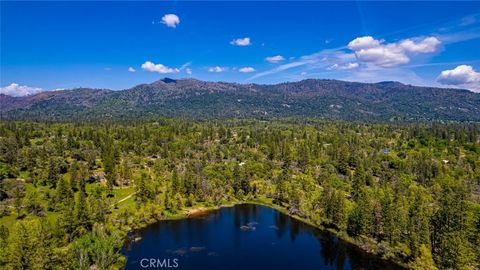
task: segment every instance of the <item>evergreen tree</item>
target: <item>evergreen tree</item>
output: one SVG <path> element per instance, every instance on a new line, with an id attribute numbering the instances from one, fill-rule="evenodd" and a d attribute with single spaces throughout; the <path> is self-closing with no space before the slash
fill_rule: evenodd
<path id="1" fill-rule="evenodd" d="M 9 231 L 8 228 L 3 225 L 0 225 L 0 268 L 4 266 L 6 263 L 7 247 L 9 235 Z"/>
<path id="2" fill-rule="evenodd" d="M 347 226 L 347 230 L 350 235 L 355 236 L 361 235 L 365 235 L 369 236 L 372 232 L 373 214 L 370 203 L 370 199 L 365 189 L 366 188 L 362 188 L 353 208 L 348 217 Z"/>
<path id="3" fill-rule="evenodd" d="M 435 266 L 433 258 L 429 248 L 425 245 L 421 245 L 419 249 L 419 254 L 417 258 L 410 264 L 410 268 L 413 270 L 437 270 L 439 269 Z"/>
<path id="4" fill-rule="evenodd" d="M 85 184 L 82 180 L 79 189 L 77 200 L 75 206 L 75 218 L 76 230 L 79 231 L 85 231 L 90 229 L 91 224 L 88 211 L 87 198 L 87 194 L 85 188 Z"/>
<path id="5" fill-rule="evenodd" d="M 429 221 L 430 215 L 427 209 L 427 204 L 424 193 L 419 191 L 414 194 L 414 199 L 411 206 L 410 206 L 408 218 L 408 231 L 409 243 L 412 256 L 416 257 L 420 255 L 420 248 L 422 245 L 426 246 L 430 246 L 430 240 Z"/>

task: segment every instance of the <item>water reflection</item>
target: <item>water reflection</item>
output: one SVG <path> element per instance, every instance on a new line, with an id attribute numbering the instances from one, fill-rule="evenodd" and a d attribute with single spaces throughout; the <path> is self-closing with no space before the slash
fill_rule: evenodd
<path id="1" fill-rule="evenodd" d="M 377 259 L 340 240 L 331 234 L 314 228 L 272 209 L 260 206 L 246 204 L 214 211 L 205 216 L 162 222 L 152 225 L 138 232 L 142 238 L 141 242 L 129 243 L 122 252 L 128 257 L 126 269 L 139 269 L 139 262 L 145 258 L 168 259 L 179 258 L 179 269 L 340 269 L 401 269 L 397 266 Z"/>

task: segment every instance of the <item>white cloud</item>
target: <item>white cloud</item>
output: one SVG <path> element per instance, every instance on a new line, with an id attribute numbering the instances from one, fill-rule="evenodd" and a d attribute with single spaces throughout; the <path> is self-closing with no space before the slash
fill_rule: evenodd
<path id="1" fill-rule="evenodd" d="M 240 72 L 244 73 L 248 73 L 255 72 L 255 69 L 252 67 L 242 67 L 244 68 L 240 68 L 239 71 Z"/>
<path id="2" fill-rule="evenodd" d="M 266 76 L 270 76 L 279 73 L 284 73 L 289 70 L 298 69 L 302 66 L 302 71 L 308 71 L 308 74 L 319 74 L 311 71 L 318 70 L 338 70 L 340 71 L 351 70 L 350 75 L 361 72 L 368 68 L 373 70 L 361 73 L 369 76 L 377 74 L 386 75 L 381 78 L 400 78 L 394 74 L 386 71 L 380 72 L 386 68 L 399 66 L 410 62 L 412 58 L 416 57 L 419 55 L 438 51 L 442 41 L 435 37 L 417 38 L 404 39 L 393 43 L 387 43 L 383 40 L 377 40 L 370 36 L 360 37 L 351 41 L 348 46 L 322 50 L 316 53 L 299 57 L 294 61 L 286 63 L 269 70 L 257 73 L 246 80 L 254 80 Z M 415 81 L 420 82 L 416 76 L 409 74 L 410 78 L 406 81 Z M 331 71 L 322 75 L 327 75 L 331 76 Z M 352 50 L 352 52 L 347 51 L 346 49 Z"/>
<path id="3" fill-rule="evenodd" d="M 25 86 L 26 85 L 22 86 L 16 83 L 13 83 L 9 85 L 4 87 L 0 87 L 0 94 L 3 94 L 15 97 L 33 95 L 41 92 L 44 90 L 41 88 Z"/>
<path id="4" fill-rule="evenodd" d="M 396 43 L 384 43 L 384 40 L 377 40 L 370 36 L 363 36 L 365 37 L 360 37 L 353 40 L 348 44 L 348 48 L 354 51 L 356 58 L 360 61 L 370 63 L 382 67 L 395 67 L 400 65 L 410 63 L 412 55 L 431 53 L 438 51 L 441 41 L 435 37 L 407 39 L 402 40 Z"/>
<path id="5" fill-rule="evenodd" d="M 251 41 L 249 37 L 244 37 L 246 38 L 241 38 L 235 39 L 230 42 L 230 44 L 238 46 L 249 46 L 251 45 Z"/>
<path id="6" fill-rule="evenodd" d="M 281 72 L 294 68 L 306 65 L 310 63 L 312 63 L 312 61 L 307 60 L 305 61 L 298 61 L 290 63 L 283 64 L 270 70 L 265 71 L 258 73 L 251 77 L 247 79 L 248 81 L 252 80 L 266 76 L 272 75 L 277 73 Z"/>
<path id="7" fill-rule="evenodd" d="M 441 43 L 440 40 L 435 37 L 428 37 L 421 40 L 416 41 L 411 39 L 407 39 L 400 41 L 399 46 L 404 49 L 408 52 L 415 53 L 431 53 L 436 52 L 438 48 Z"/>
<path id="8" fill-rule="evenodd" d="M 184 63 L 180 68 L 180 70 L 183 70 L 190 66 L 192 63 L 191 61 Z"/>
<path id="9" fill-rule="evenodd" d="M 346 53 L 343 51 L 343 47 L 339 48 L 327 49 L 308 55 L 301 56 L 296 58 L 290 57 L 289 60 L 296 60 L 296 61 L 283 64 L 276 67 L 272 69 L 257 73 L 246 80 L 249 81 L 287 71 L 291 69 L 295 69 L 304 66 L 309 69 L 319 68 L 323 69 L 335 63 L 351 62 L 356 60 L 355 54 L 351 53 Z"/>
<path id="10" fill-rule="evenodd" d="M 178 16 L 174 14 L 167 14 L 163 16 L 162 19 L 161 23 L 162 23 L 172 28 L 176 28 L 176 27 L 180 22 L 180 20 Z"/>
<path id="11" fill-rule="evenodd" d="M 452 70 L 446 70 L 442 71 L 440 75 L 437 77 L 437 81 L 442 84 L 458 86 L 480 91 L 480 72 L 475 71 L 472 66 L 466 65 L 461 65 Z"/>
<path id="12" fill-rule="evenodd" d="M 132 73 L 136 72 L 136 71 L 133 67 L 129 67 L 128 70 L 128 71 Z"/>
<path id="13" fill-rule="evenodd" d="M 193 63 L 190 61 L 185 63 L 179 68 L 179 71 L 185 71 L 185 73 L 187 73 L 189 75 L 193 74 L 192 73 L 192 69 L 188 67 Z"/>
<path id="14" fill-rule="evenodd" d="M 358 63 L 348 62 L 350 63 L 340 64 L 334 64 L 327 68 L 329 70 L 351 70 L 359 68 L 359 64 Z"/>
<path id="15" fill-rule="evenodd" d="M 180 70 L 176 68 L 170 68 L 161 64 L 154 64 L 154 63 L 150 61 L 147 61 L 141 65 L 141 68 L 147 71 L 161 73 L 161 74 L 172 73 L 176 73 L 180 72 Z"/>
<path id="16" fill-rule="evenodd" d="M 370 36 L 365 36 L 363 37 L 359 37 L 351 41 L 348 45 L 348 47 L 352 50 L 356 50 L 372 48 L 380 46 L 381 41 L 377 40 Z"/>
<path id="17" fill-rule="evenodd" d="M 218 73 L 222 72 L 226 70 L 226 68 L 218 66 L 214 66 L 216 67 L 209 67 L 208 70 L 209 72 L 213 72 Z"/>
<path id="18" fill-rule="evenodd" d="M 276 56 L 267 57 L 264 59 L 268 62 L 273 63 L 278 63 L 285 60 L 285 58 L 284 57 L 280 55 L 276 55 Z"/>
<path id="19" fill-rule="evenodd" d="M 443 65 L 447 63 L 429 63 L 430 54 L 438 53 L 446 45 L 480 38 L 480 33 L 477 26 L 480 22 L 480 14 L 476 14 L 473 18 L 467 18 L 462 21 L 456 20 L 447 23 L 422 25 L 418 30 L 426 30 L 425 36 L 406 36 L 402 39 L 394 40 L 384 40 L 370 36 L 361 37 L 354 39 L 346 46 L 341 46 L 334 48 L 322 50 L 312 54 L 288 58 L 286 62 L 252 74 L 246 81 L 256 81 L 268 76 L 273 78 L 265 81 L 292 79 L 303 79 L 298 75 L 302 72 L 308 72 L 309 77 L 326 77 L 356 81 L 375 82 L 387 80 L 393 80 L 408 84 L 441 87 L 440 82 L 428 77 L 424 78 L 415 73 L 414 67 L 430 65 Z M 348 63 L 358 63 L 359 67 L 348 72 L 334 72 L 326 70 L 340 67 Z M 386 34 L 387 37 L 408 34 L 411 29 Z M 477 86 L 470 84 L 469 89 L 480 88 L 478 81 Z M 459 27 L 459 24 L 473 24 L 468 27 Z M 460 65 L 465 63 L 450 62 L 446 64 Z M 442 25 L 448 26 L 441 29 Z M 480 72 L 479 66 L 476 72 Z"/>

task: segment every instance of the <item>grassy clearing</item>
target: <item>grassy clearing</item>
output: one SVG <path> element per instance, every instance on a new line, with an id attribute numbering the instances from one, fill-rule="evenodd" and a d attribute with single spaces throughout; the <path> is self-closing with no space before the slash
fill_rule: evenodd
<path id="1" fill-rule="evenodd" d="M 112 201 L 112 205 L 116 204 L 116 208 L 112 207 L 112 211 L 117 211 L 118 209 L 122 209 L 126 207 L 133 206 L 135 203 L 135 199 L 133 195 L 135 192 L 135 188 L 130 186 L 129 187 L 115 188 L 113 191 L 114 197 L 110 200 Z M 45 186 L 39 186 L 35 187 L 32 183 L 26 183 L 25 186 L 27 192 L 36 191 L 38 194 L 39 202 L 46 210 L 48 207 L 48 202 L 45 198 L 47 193 L 54 194 L 55 190 Z M 21 214 L 26 214 L 26 216 L 21 220 L 45 219 L 51 222 L 55 222 L 59 216 L 59 212 L 49 211 L 45 211 L 46 215 L 44 217 L 40 217 L 33 215 L 25 213 L 25 209 L 21 209 Z M 2 225 L 6 227 L 10 230 L 19 219 L 17 219 L 17 214 L 12 207 L 10 210 L 10 215 L 4 216 L 0 218 L 0 226 Z M 91 183 L 86 185 L 87 193 L 91 193 L 95 188 L 100 185 L 97 183 Z M 78 191 L 75 195 L 75 199 L 78 195 Z M 122 200 L 126 198 L 126 200 Z M 117 202 L 122 201 L 119 203 Z"/>

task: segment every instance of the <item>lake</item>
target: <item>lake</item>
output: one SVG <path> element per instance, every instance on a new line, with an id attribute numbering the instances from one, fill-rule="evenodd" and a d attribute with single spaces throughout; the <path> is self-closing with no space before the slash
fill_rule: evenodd
<path id="1" fill-rule="evenodd" d="M 392 263 L 383 261 L 339 239 L 333 234 L 317 229 L 270 208 L 251 204 L 244 204 L 209 212 L 205 215 L 178 220 L 163 221 L 149 226 L 136 233 L 143 238 L 139 241 L 127 244 L 122 251 L 127 257 L 126 269 L 226 269 L 230 270 L 245 269 L 253 270 L 280 269 L 403 269 Z"/>

